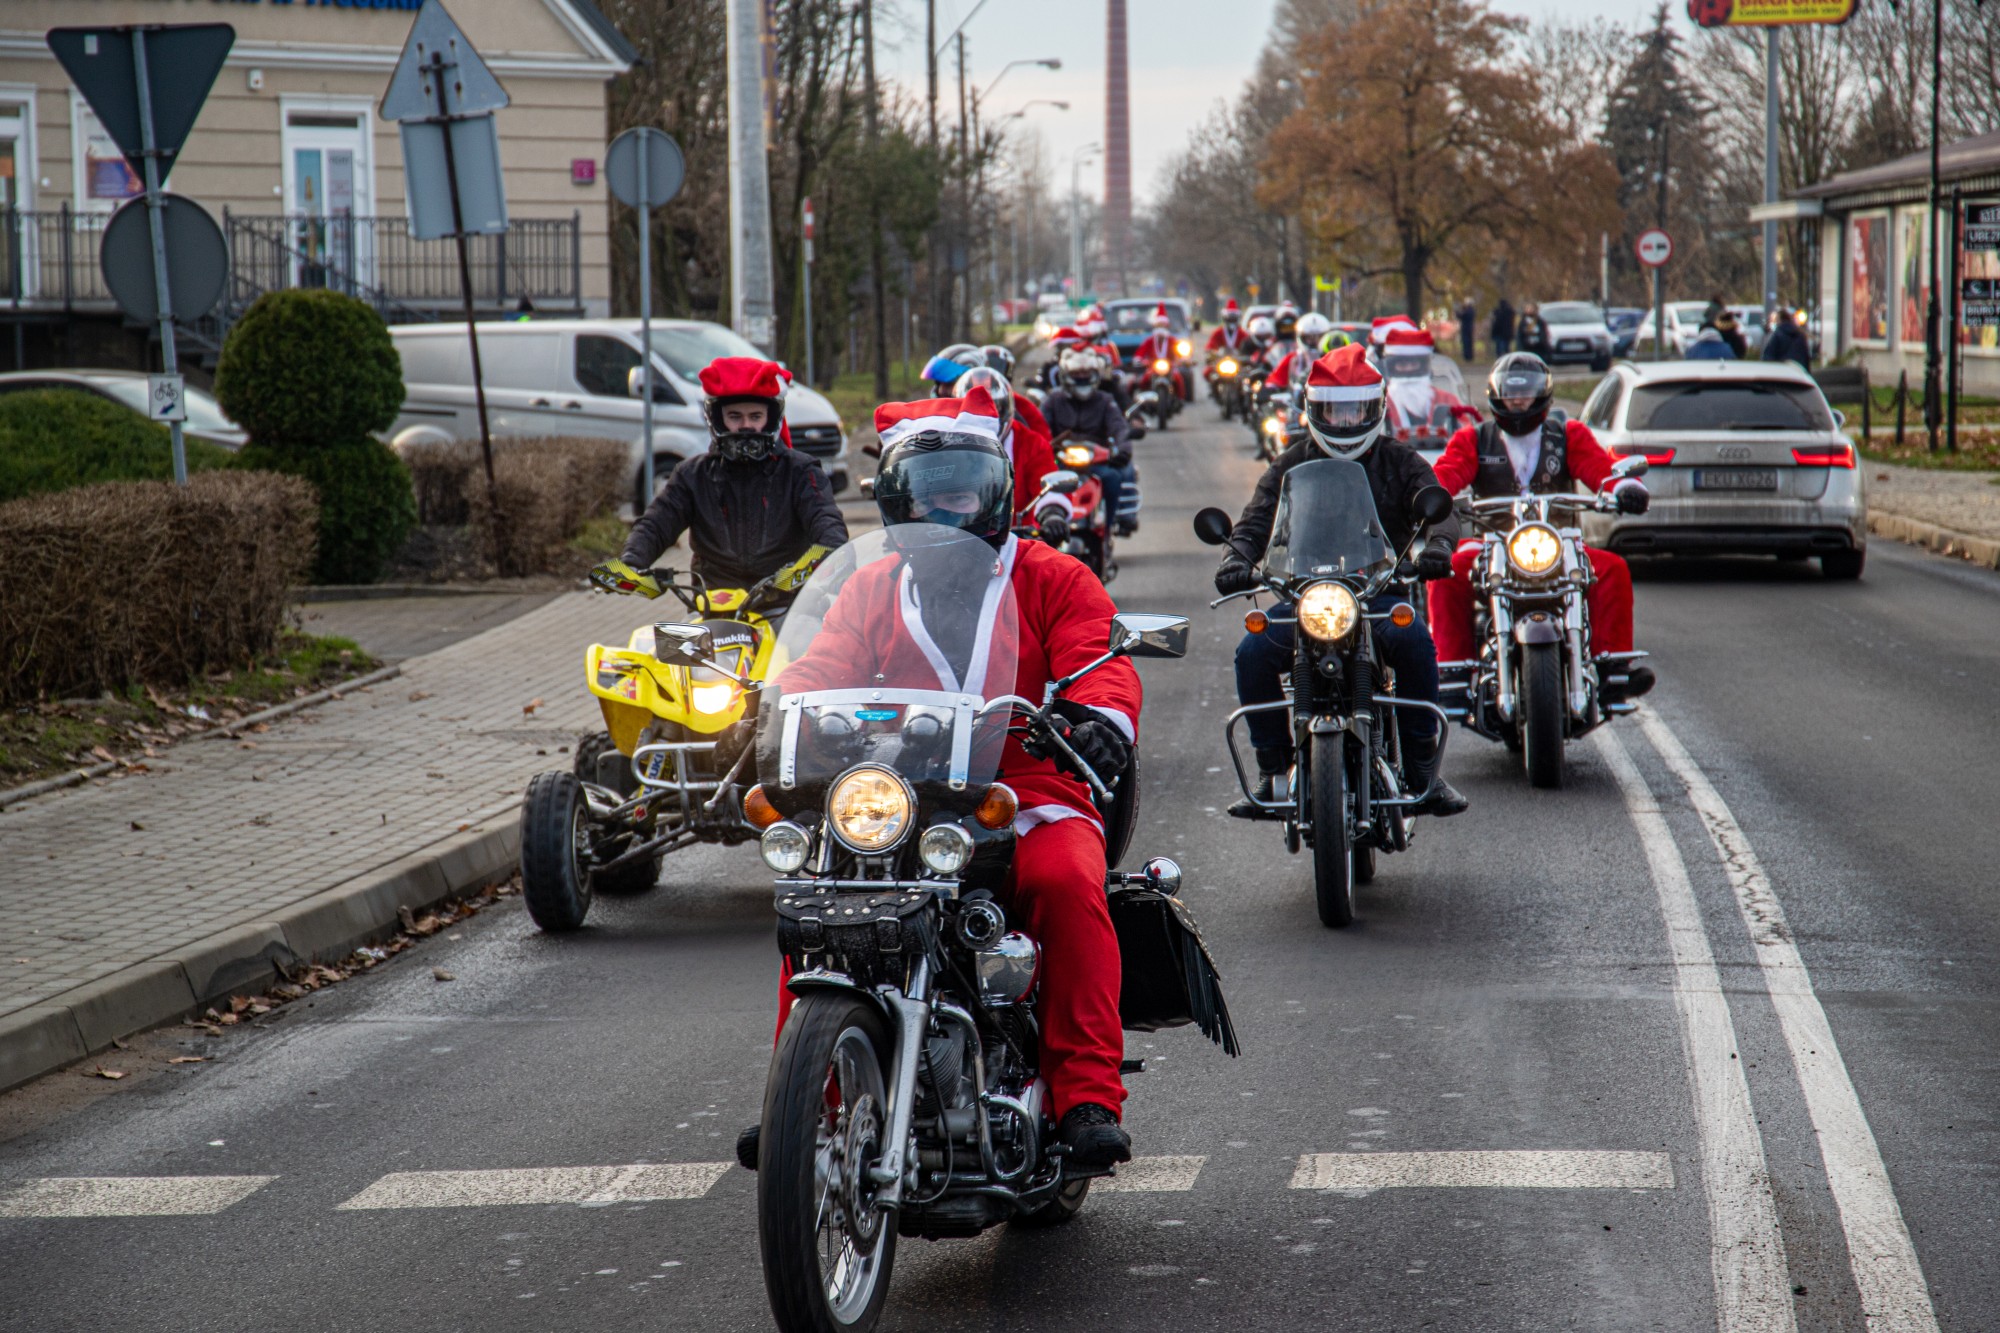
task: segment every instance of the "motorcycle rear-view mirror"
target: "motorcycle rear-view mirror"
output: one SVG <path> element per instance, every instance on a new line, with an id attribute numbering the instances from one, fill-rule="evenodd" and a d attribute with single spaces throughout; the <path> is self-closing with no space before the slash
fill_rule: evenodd
<path id="1" fill-rule="evenodd" d="M 1130 424 L 1129 439 L 1135 442 L 1145 439 L 1147 434 L 1147 427 L 1135 420 Z"/>
<path id="2" fill-rule="evenodd" d="M 1193 530 L 1200 541 L 1211 546 L 1221 545 L 1227 541 L 1233 530 L 1233 523 L 1228 514 L 1219 508 L 1208 507 L 1198 511 L 1193 520 Z"/>
<path id="3" fill-rule="evenodd" d="M 1145 657 L 1178 658 L 1186 655 L 1190 621 L 1185 616 L 1154 613 L 1121 612 L 1113 615 L 1108 650 L 1115 655 Z"/>
<path id="4" fill-rule="evenodd" d="M 878 478 L 870 477 L 861 479 L 858 484 L 858 488 L 862 497 L 869 500 L 874 498 Z"/>
<path id="5" fill-rule="evenodd" d="M 1412 505 L 1413 513 L 1425 527 L 1442 522 L 1452 511 L 1452 496 L 1441 486 L 1433 484 L 1422 487 L 1415 496 Z"/>
<path id="6" fill-rule="evenodd" d="M 715 656 L 715 646 L 712 631 L 705 626 L 667 623 L 655 623 L 654 628 L 654 655 L 657 660 L 671 665 L 692 666 L 703 665 Z"/>
<path id="7" fill-rule="evenodd" d="M 1082 479 L 1078 473 L 1065 469 L 1060 469 L 1043 474 L 1040 479 L 1040 485 L 1043 492 L 1054 494 L 1072 494 L 1080 485 Z"/>
<path id="8" fill-rule="evenodd" d="M 1635 454 L 1619 458 L 1613 465 L 1611 470 L 1613 478 L 1622 479 L 1641 477 L 1647 473 L 1650 465 L 1648 459 L 1642 455 Z"/>

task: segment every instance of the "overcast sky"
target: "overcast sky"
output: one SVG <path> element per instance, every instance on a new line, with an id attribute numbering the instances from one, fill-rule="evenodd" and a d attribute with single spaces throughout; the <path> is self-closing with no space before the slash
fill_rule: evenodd
<path id="1" fill-rule="evenodd" d="M 1234 97 L 1250 73 L 1267 32 L 1274 0 L 1128 0 L 1134 193 L 1141 200 L 1150 199 L 1164 163 L 1184 146 L 1190 131 L 1220 102 Z M 1042 133 L 1062 166 L 1074 149 L 1103 139 L 1104 7 L 1100 0 L 988 0 L 967 25 L 967 84 L 984 91 L 1009 61 L 1057 57 L 1064 62 L 1060 73 L 1026 65 L 1010 69 L 984 104 L 984 116 L 1004 116 L 1037 98 L 1069 102 L 1067 113 L 1045 105 L 1030 109 L 1025 120 Z M 882 73 L 923 94 L 923 0 L 898 0 L 904 31 L 885 14 L 878 28 Z M 1532 19 L 1551 13 L 1578 18 L 1599 12 L 1632 26 L 1648 19 L 1652 0 L 1495 0 L 1500 10 Z M 956 120 L 956 72 L 948 51 L 940 75 L 941 119 Z M 975 0 L 937 0 L 940 39 L 974 9 Z M 1086 192 L 1100 193 L 1102 165 L 1085 167 Z"/>

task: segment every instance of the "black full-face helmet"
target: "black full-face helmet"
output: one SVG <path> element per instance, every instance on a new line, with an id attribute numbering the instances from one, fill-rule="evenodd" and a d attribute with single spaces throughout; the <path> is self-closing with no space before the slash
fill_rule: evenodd
<path id="1" fill-rule="evenodd" d="M 1010 533 L 1014 481 L 1010 462 L 998 439 L 963 431 L 924 431 L 894 443 L 883 454 L 874 494 L 885 527 L 914 523 L 938 524 L 967 532 L 997 549 Z"/>
<path id="2" fill-rule="evenodd" d="M 1015 403 L 1011 382 L 1003 373 L 988 366 L 978 366 L 966 371 L 954 385 L 954 395 L 963 397 L 975 387 L 983 387 L 991 397 L 998 413 L 1000 437 L 1004 440 L 1015 416 Z"/>
<path id="3" fill-rule="evenodd" d="M 1546 363 L 1534 353 L 1514 352 L 1501 358 L 1492 366 L 1487 385 L 1488 400 L 1496 422 L 1504 433 L 1519 436 L 1538 430 L 1546 420 L 1553 401 L 1553 376 Z"/>
<path id="4" fill-rule="evenodd" d="M 1017 358 L 1012 350 L 1003 345 L 991 344 L 982 346 L 979 350 L 985 365 L 999 372 L 1002 376 L 1011 378 L 1017 367 Z"/>

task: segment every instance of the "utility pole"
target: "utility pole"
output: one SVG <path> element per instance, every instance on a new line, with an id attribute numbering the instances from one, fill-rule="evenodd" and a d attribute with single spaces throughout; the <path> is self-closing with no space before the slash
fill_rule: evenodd
<path id="1" fill-rule="evenodd" d="M 1930 150 L 1928 204 L 1929 250 L 1929 299 L 1927 304 L 1924 385 L 1925 420 L 1929 448 L 1936 450 L 1938 425 L 1940 341 L 1939 238 L 1940 183 L 1939 179 L 1940 133 L 1940 92 L 1942 57 L 1942 22 L 1943 0 L 1933 0 L 1933 53 L 1930 122 Z M 1952 337 L 1957 337 L 1955 319 Z"/>
<path id="2" fill-rule="evenodd" d="M 1662 121 L 1660 128 L 1660 155 L 1658 172 L 1656 206 L 1656 226 L 1664 231 L 1666 227 L 1668 193 L 1670 121 Z M 1668 359 L 1666 353 L 1666 331 L 1664 326 L 1663 279 L 1662 265 L 1653 269 L 1654 341 L 1654 359 L 1658 361 Z"/>
<path id="3" fill-rule="evenodd" d="M 886 401 L 890 393 L 887 360 L 883 228 L 880 199 L 873 190 L 869 194 L 870 241 L 869 246 L 874 373 L 874 392 L 878 401 Z M 861 8 L 865 74 L 865 132 L 871 163 L 879 160 L 879 96 L 876 68 L 873 19 L 874 0 L 863 0 Z"/>
<path id="4" fill-rule="evenodd" d="M 936 0 L 925 0 L 928 144 L 933 165 L 939 163 L 938 85 L 938 58 Z M 949 234 L 949 223 L 942 216 L 932 229 L 932 243 L 926 264 L 927 278 L 930 287 L 927 319 L 931 331 L 942 326 L 940 293 L 942 289 L 936 242 Z"/>
<path id="5" fill-rule="evenodd" d="M 762 0 L 726 0 L 729 193 L 730 197 L 732 323 L 737 332 L 769 354 L 775 343 L 772 229 L 764 119 Z"/>
<path id="6" fill-rule="evenodd" d="M 969 190 L 969 126 L 965 71 L 965 37 L 962 25 L 954 37 L 956 53 L 959 111 L 958 140 L 958 206 L 956 224 L 956 241 L 952 265 L 955 283 L 964 286 L 956 302 L 959 308 L 959 342 L 971 341 L 971 312 L 973 283 L 970 256 L 971 224 Z"/>
<path id="7" fill-rule="evenodd" d="M 1772 26 L 1766 29 L 1766 112 L 1764 180 L 1764 203 L 1776 204 L 1780 190 L 1779 133 L 1780 98 L 1780 27 Z M 1775 328 L 1774 317 L 1778 302 L 1778 265 L 1777 261 L 1778 223 L 1774 218 L 1762 222 L 1763 272 L 1763 302 L 1765 313 L 1765 337 Z"/>

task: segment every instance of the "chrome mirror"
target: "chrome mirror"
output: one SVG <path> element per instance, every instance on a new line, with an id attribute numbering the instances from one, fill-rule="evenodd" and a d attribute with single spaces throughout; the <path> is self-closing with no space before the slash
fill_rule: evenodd
<path id="1" fill-rule="evenodd" d="M 1177 658 L 1186 656 L 1190 621 L 1185 616 L 1153 613 L 1121 612 L 1113 616 L 1108 650 L 1115 655 L 1146 657 Z"/>

